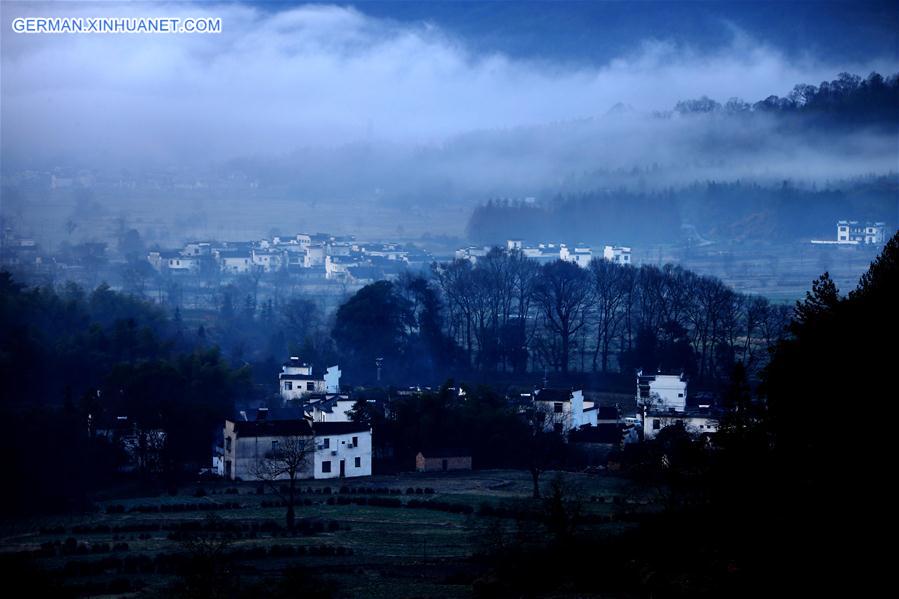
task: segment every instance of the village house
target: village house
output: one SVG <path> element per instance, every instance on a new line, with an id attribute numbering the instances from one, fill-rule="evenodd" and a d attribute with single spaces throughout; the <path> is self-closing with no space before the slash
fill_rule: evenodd
<path id="1" fill-rule="evenodd" d="M 684 374 L 664 374 L 660 372 L 653 374 L 644 374 L 641 369 L 637 374 L 637 391 L 636 400 L 638 406 L 643 406 L 648 409 L 655 410 L 683 412 L 687 404 L 687 380 Z"/>
<path id="2" fill-rule="evenodd" d="M 571 262 L 583 268 L 587 268 L 592 258 L 592 250 L 589 246 L 580 245 L 570 248 L 563 244 L 562 243 L 559 253 L 559 258 L 564 261 Z"/>
<path id="3" fill-rule="evenodd" d="M 221 455 L 221 475 L 228 480 L 261 480 L 263 472 L 270 471 L 265 462 L 283 460 L 284 447 L 299 454 L 301 467 L 297 477 L 303 479 L 326 479 L 371 476 L 372 430 L 366 425 L 350 422 L 310 422 L 304 419 L 273 420 L 263 419 L 252 421 L 226 420 L 223 432 L 223 445 Z"/>
<path id="4" fill-rule="evenodd" d="M 824 245 L 853 246 L 864 245 L 883 245 L 886 235 L 886 224 L 883 222 L 867 222 L 863 224 L 858 221 L 851 220 L 841 220 L 836 223 L 836 240 L 811 240 L 811 244 Z"/>
<path id="5" fill-rule="evenodd" d="M 471 452 L 467 450 L 455 449 L 437 449 L 435 450 L 424 450 L 418 453 L 416 457 L 416 471 L 421 472 L 440 472 L 466 470 L 472 470 L 472 461 Z"/>
<path id="6" fill-rule="evenodd" d="M 338 365 L 333 366 L 323 371 L 314 371 L 312 365 L 301 361 L 298 356 L 291 356 L 289 360 L 282 364 L 282 371 L 279 375 L 279 387 L 282 400 L 286 402 L 302 399 L 311 394 L 323 394 L 328 393 L 335 394 L 339 392 L 339 383 L 341 372 Z"/>
<path id="7" fill-rule="evenodd" d="M 321 244 L 310 244 L 305 247 L 305 252 L 303 264 L 303 268 L 312 268 L 318 266 L 324 266 L 326 254 L 325 246 Z"/>
<path id="8" fill-rule="evenodd" d="M 691 434 L 712 434 L 718 432 L 720 421 L 720 412 L 711 408 L 691 408 L 679 412 L 671 410 L 666 411 L 658 410 L 650 410 L 646 412 L 643 421 L 643 440 L 651 440 L 663 429 L 669 426 L 683 426 L 686 431 Z"/>
<path id="9" fill-rule="evenodd" d="M 623 246 L 610 246 L 608 245 L 604 247 L 603 254 L 603 258 L 616 264 L 624 265 L 628 265 L 632 263 L 631 256 L 631 248 Z"/>
<path id="10" fill-rule="evenodd" d="M 248 252 L 242 252 L 238 250 L 217 250 L 215 254 L 222 272 L 228 274 L 234 274 L 234 275 L 247 273 L 251 271 L 253 267 L 252 255 Z"/>
<path id="11" fill-rule="evenodd" d="M 212 242 L 188 242 L 180 252 L 184 256 L 192 256 L 196 257 L 203 256 L 210 256 L 212 253 Z"/>
<path id="12" fill-rule="evenodd" d="M 266 273 L 275 272 L 287 267 L 287 254 L 282 250 L 253 249 L 251 257 L 253 265 Z"/>
<path id="13" fill-rule="evenodd" d="M 355 404 L 355 400 L 351 399 L 349 395 L 343 394 L 323 394 L 321 395 L 315 395 L 305 398 L 305 402 L 303 408 L 308 418 L 315 422 L 351 422 L 351 412 Z"/>
<path id="14" fill-rule="evenodd" d="M 545 415 L 545 428 L 547 432 L 554 431 L 564 435 L 583 426 L 595 426 L 597 413 L 593 402 L 585 401 L 582 390 L 544 388 L 535 390 L 531 397 L 535 407 Z"/>

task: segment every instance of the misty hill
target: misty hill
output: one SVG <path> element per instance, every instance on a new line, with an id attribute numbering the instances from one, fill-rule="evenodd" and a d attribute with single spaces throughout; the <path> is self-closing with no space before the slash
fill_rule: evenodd
<path id="1" fill-rule="evenodd" d="M 641 193 L 622 189 L 561 195 L 542 206 L 520 201 L 492 200 L 474 210 L 468 223 L 467 233 L 470 240 L 485 244 L 499 243 L 508 238 L 524 238 L 534 240 L 569 240 L 588 243 L 651 244 L 679 242 L 694 232 L 710 240 L 764 240 L 784 242 L 823 236 L 832 237 L 836 220 L 848 218 L 899 223 L 899 177 L 889 176 L 839 182 L 826 188 L 798 187 L 785 182 L 778 186 L 764 186 L 749 182 L 715 182 L 697 183 L 680 189 Z"/>
<path id="2" fill-rule="evenodd" d="M 715 113 L 723 113 L 729 116 L 738 116 L 754 113 L 804 117 L 800 122 L 802 126 L 865 125 L 880 125 L 894 130 L 899 122 L 899 73 L 884 78 L 881 74 L 874 72 L 864 79 L 857 75 L 843 72 L 833 81 L 823 81 L 819 86 L 798 83 L 786 97 L 772 95 L 760 101 L 750 104 L 738 98 L 733 98 L 723 104 L 704 96 L 698 99 L 678 102 L 673 111 L 680 115 Z"/>
<path id="3" fill-rule="evenodd" d="M 877 138 L 887 143 L 884 155 L 896 162 L 895 141 L 899 123 L 899 75 L 871 74 L 866 78 L 842 72 L 836 79 L 819 85 L 797 84 L 786 97 L 771 96 L 751 104 L 735 97 L 723 104 L 706 97 L 678 102 L 672 111 L 655 114 L 656 121 L 686 123 L 690 148 L 684 147 L 684 136 L 658 141 L 675 145 L 672 154 L 682 151 L 686 165 L 680 178 L 675 163 L 646 165 L 629 169 L 604 167 L 569 178 L 550 201 L 534 202 L 494 199 L 474 209 L 467 226 L 468 239 L 480 243 L 496 243 L 511 237 L 576 240 L 591 243 L 668 243 L 682 240 L 687 230 L 708 239 L 785 241 L 830 235 L 836 220 L 848 218 L 899 223 L 899 185 L 892 166 L 882 175 L 841 178 L 835 158 L 843 165 L 858 157 L 858 141 L 878 145 Z M 803 148 L 802 169 L 777 171 L 784 177 L 778 182 L 769 169 L 771 164 L 792 159 Z M 727 163 L 740 159 L 744 167 L 763 157 L 756 176 Z M 829 158 L 811 153 L 816 145 L 833 148 Z M 627 119 L 628 111 L 618 106 L 606 117 Z M 870 161 L 870 173 L 884 173 L 883 166 Z M 825 176 L 827 166 L 833 167 L 836 183 Z M 621 152 L 627 153 L 628 140 L 621 140 Z M 691 183 L 682 179 L 691 174 L 695 177 Z M 592 123 L 582 124 L 589 131 Z"/>

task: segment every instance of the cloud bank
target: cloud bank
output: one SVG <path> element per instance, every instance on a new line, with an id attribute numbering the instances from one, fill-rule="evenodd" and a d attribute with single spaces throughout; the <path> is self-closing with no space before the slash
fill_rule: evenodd
<path id="1" fill-rule="evenodd" d="M 831 79 L 839 72 L 896 71 L 890 58 L 850 64 L 825 63 L 813 56 L 790 58 L 722 21 L 731 34 L 731 44 L 711 54 L 663 38 L 637 40 L 630 52 L 606 63 L 589 66 L 518 60 L 499 54 L 473 53 L 463 41 L 426 22 L 406 24 L 370 17 L 352 8 L 319 5 L 269 12 L 243 5 L 89 5 L 6 5 L 2 17 L 2 151 L 5 169 L 68 165 L 99 169 L 157 167 L 195 168 L 234 163 L 262 178 L 289 186 L 300 195 L 328 194 L 342 198 L 386 190 L 397 194 L 434 193 L 480 200 L 489 195 L 522 193 L 617 183 L 616 170 L 655 169 L 658 185 L 701 178 L 736 177 L 822 179 L 890 170 L 895 164 L 894 140 L 858 132 L 828 145 L 781 136 L 758 120 L 749 128 L 713 120 L 652 118 L 650 112 L 670 109 L 678 100 L 706 95 L 722 101 L 735 96 L 752 101 L 789 91 L 795 83 Z M 8 33 L 12 18 L 29 15 L 222 17 L 224 33 L 208 35 L 25 35 Z M 625 114 L 606 114 L 618 103 L 631 107 Z"/>

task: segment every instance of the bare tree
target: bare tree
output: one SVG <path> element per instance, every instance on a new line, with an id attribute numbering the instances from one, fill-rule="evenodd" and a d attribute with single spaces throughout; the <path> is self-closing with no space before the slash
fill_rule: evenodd
<path id="1" fill-rule="evenodd" d="M 556 367 L 564 373 L 568 372 L 572 340 L 585 323 L 585 318 L 592 296 L 589 277 L 585 271 L 573 263 L 558 260 L 543 266 L 540 279 L 535 290 L 535 297 L 540 305 L 545 316 L 548 328 L 560 338 L 560 350 Z"/>
<path id="2" fill-rule="evenodd" d="M 534 404 L 523 412 L 525 437 L 521 446 L 523 450 L 520 455 L 532 477 L 532 497 L 538 500 L 541 496 L 539 482 L 540 476 L 548 469 L 559 464 L 564 454 L 564 443 L 561 436 L 552 430 L 552 414 L 547 408 Z"/>
<path id="3" fill-rule="evenodd" d="M 278 481 L 287 481 L 286 502 L 287 506 L 286 521 L 287 527 L 292 529 L 295 522 L 295 509 L 296 481 L 311 468 L 315 449 L 314 444 L 314 436 L 310 435 L 295 435 L 280 437 L 272 441 L 272 448 L 262 456 L 258 457 L 253 469 L 253 473 L 256 478 L 265 482 L 280 495 L 284 494 Z"/>
<path id="4" fill-rule="evenodd" d="M 594 315 L 596 323 L 596 345 L 593 355 L 592 366 L 595 371 L 600 354 L 602 372 L 608 372 L 608 360 L 612 341 L 616 336 L 625 314 L 623 305 L 628 295 L 629 266 L 620 266 L 602 258 L 598 258 L 591 261 L 590 270 L 592 277 L 594 301 Z"/>

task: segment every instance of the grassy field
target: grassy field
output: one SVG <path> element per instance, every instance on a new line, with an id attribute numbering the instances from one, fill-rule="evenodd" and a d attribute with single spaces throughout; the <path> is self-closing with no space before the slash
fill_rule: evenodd
<path id="1" fill-rule="evenodd" d="M 340 597 L 462 597 L 470 595 L 476 554 L 498 535 L 544 535 L 539 522 L 519 523 L 509 514 L 534 507 L 529 473 L 517 471 L 483 471 L 466 473 L 387 475 L 333 482 L 303 481 L 298 511 L 299 532 L 284 530 L 285 508 L 274 504 L 279 498 L 268 490 L 260 496 L 254 483 L 212 483 L 181 488 L 176 495 L 112 497 L 97 504 L 96 511 L 78 515 L 37 518 L 4 523 L 0 532 L 4 560 L 19 559 L 86 595 L 109 594 L 126 580 L 132 596 L 164 596 L 178 575 L 164 566 L 166 556 L 185 553 L 184 530 L 200 527 L 228 530 L 231 541 L 227 547 L 242 581 L 276 576 L 293 563 L 312 569 L 323 579 L 333 581 Z M 656 497 L 623 479 L 604 475 L 564 474 L 569 495 L 581 502 L 591 530 L 612 534 L 630 525 L 625 514 L 656 509 Z M 547 473 L 542 482 L 549 482 L 555 473 Z"/>

